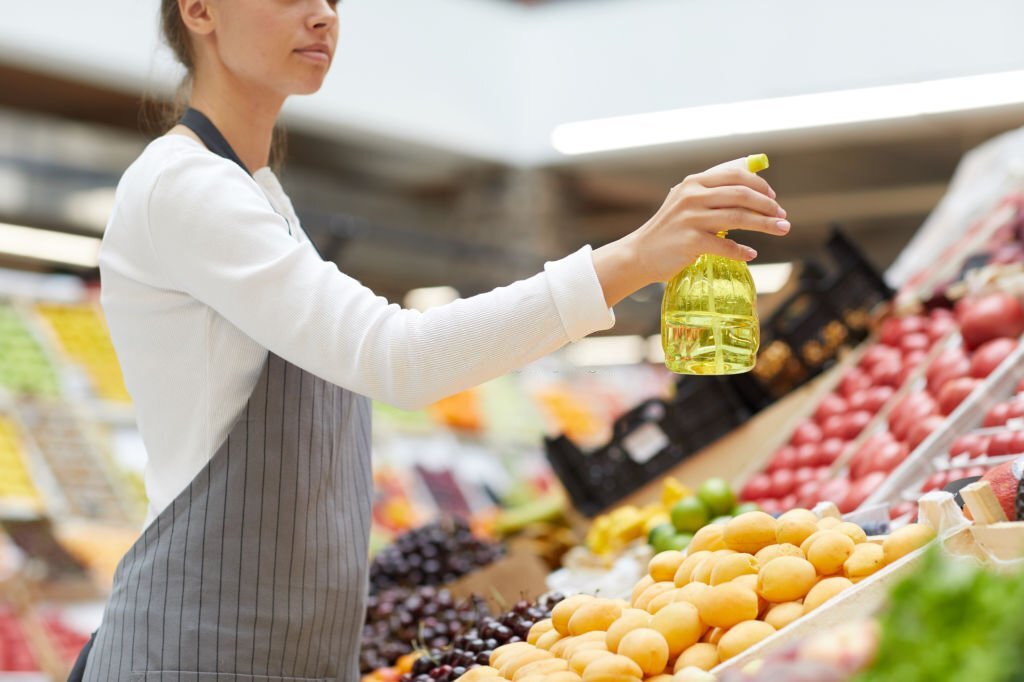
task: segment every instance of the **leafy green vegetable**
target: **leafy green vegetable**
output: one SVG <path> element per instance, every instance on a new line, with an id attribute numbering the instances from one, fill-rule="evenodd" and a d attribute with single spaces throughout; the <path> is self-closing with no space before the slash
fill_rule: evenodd
<path id="1" fill-rule="evenodd" d="M 921 571 L 897 586 L 891 596 L 890 607 L 881 619 L 882 638 L 877 659 L 871 668 L 856 678 L 856 682 L 933 682 L 945 680 L 962 680 L 966 682 L 1024 682 L 1024 575 L 1005 576 L 946 559 L 934 548 L 925 558 Z"/>

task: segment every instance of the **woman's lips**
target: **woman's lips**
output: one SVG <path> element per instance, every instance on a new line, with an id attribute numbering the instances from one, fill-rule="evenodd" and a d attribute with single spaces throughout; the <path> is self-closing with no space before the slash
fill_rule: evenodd
<path id="1" fill-rule="evenodd" d="M 330 57 L 328 53 L 324 51 L 316 49 L 312 49 L 308 50 L 296 50 L 296 53 L 316 63 L 325 64 L 329 63 Z"/>

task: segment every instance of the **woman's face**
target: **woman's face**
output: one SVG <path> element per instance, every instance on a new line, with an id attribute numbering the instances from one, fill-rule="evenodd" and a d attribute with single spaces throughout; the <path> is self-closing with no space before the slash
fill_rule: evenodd
<path id="1" fill-rule="evenodd" d="M 337 0 L 206 0 L 211 20 L 212 32 L 206 36 L 208 45 L 215 50 L 216 56 L 235 77 L 269 89 L 282 96 L 314 93 L 320 88 L 333 60 L 338 36 Z"/>

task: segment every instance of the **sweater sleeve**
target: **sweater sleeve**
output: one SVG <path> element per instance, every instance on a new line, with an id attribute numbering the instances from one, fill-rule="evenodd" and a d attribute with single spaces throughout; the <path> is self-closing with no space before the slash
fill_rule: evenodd
<path id="1" fill-rule="evenodd" d="M 402 408 L 413 409 L 516 369 L 592 332 L 612 327 L 615 317 L 605 303 L 589 246 L 557 261 L 547 263 L 542 273 L 507 286 L 421 313 L 390 304 L 319 256 L 309 243 L 299 243 L 289 236 L 284 218 L 274 212 L 256 183 L 234 164 L 203 152 L 185 153 L 161 171 L 149 198 L 148 225 L 150 244 L 171 285 L 204 303 L 268 350 L 310 372 L 347 389 Z"/>

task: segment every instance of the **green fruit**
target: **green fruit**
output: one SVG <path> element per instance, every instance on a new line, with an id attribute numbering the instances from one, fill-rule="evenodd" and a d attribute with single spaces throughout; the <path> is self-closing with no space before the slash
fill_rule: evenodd
<path id="1" fill-rule="evenodd" d="M 725 516 L 719 516 L 711 520 L 710 525 L 718 524 L 723 524 L 727 523 L 733 519 L 733 516 L 729 515 Z"/>
<path id="2" fill-rule="evenodd" d="M 709 510 L 712 516 L 721 516 L 731 514 L 736 504 L 736 497 L 727 481 L 721 478 L 710 478 L 703 482 L 697 492 L 697 496 L 702 500 Z"/>
<path id="3" fill-rule="evenodd" d="M 707 524 L 710 516 L 707 507 L 697 496 L 690 496 L 682 499 L 671 509 L 671 516 L 672 524 L 679 533 L 693 533 Z"/>
<path id="4" fill-rule="evenodd" d="M 740 504 L 735 508 L 734 512 L 734 516 L 738 516 L 745 513 L 755 511 L 762 511 L 760 507 L 756 503 L 752 502 L 745 502 Z"/>
<path id="5" fill-rule="evenodd" d="M 660 543 L 663 542 L 668 538 L 676 534 L 675 527 L 670 523 L 661 524 L 653 528 L 648 535 L 648 543 L 657 550 Z"/>
<path id="6" fill-rule="evenodd" d="M 682 551 L 686 550 L 693 538 L 693 534 L 689 533 L 678 533 L 667 538 L 660 547 L 655 548 L 657 552 L 669 551 L 671 550 Z"/>

